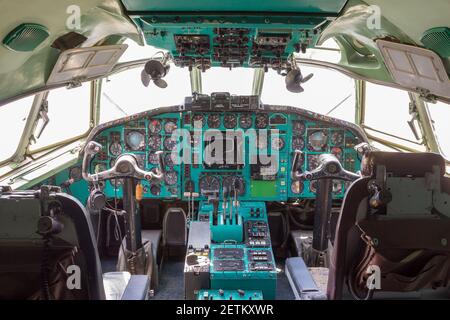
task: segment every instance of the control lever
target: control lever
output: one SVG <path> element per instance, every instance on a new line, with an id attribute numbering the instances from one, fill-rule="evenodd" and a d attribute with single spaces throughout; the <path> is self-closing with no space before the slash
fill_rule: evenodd
<path id="1" fill-rule="evenodd" d="M 213 206 L 213 225 L 217 225 L 218 223 L 218 213 L 219 201 L 216 199 L 212 200 L 211 199 Z"/>
<path id="2" fill-rule="evenodd" d="M 298 150 L 295 150 L 294 152 L 293 165 L 292 163 L 291 174 L 291 178 L 294 180 L 298 180 L 302 178 L 302 173 L 300 173 L 298 169 L 300 166 L 300 160 L 303 154 L 302 151 Z"/>

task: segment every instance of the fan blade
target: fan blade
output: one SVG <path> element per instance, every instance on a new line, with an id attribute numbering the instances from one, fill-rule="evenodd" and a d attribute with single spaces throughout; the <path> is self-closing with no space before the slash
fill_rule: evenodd
<path id="1" fill-rule="evenodd" d="M 311 74 L 308 75 L 301 80 L 301 83 L 304 83 L 310 80 L 310 79 L 315 75 L 311 73 Z"/>
<path id="2" fill-rule="evenodd" d="M 142 84 L 146 87 L 148 87 L 150 83 L 150 76 L 146 73 L 145 69 L 143 70 L 142 70 L 141 74 L 141 78 Z"/>
<path id="3" fill-rule="evenodd" d="M 288 91 L 295 93 L 299 93 L 304 91 L 302 87 L 300 86 L 301 76 L 302 76 L 300 70 L 296 69 L 292 69 L 294 70 L 289 71 L 285 78 L 286 87 Z"/>
<path id="4" fill-rule="evenodd" d="M 145 70 L 148 75 L 150 75 L 151 79 L 154 80 L 164 77 L 166 73 L 166 70 L 161 62 L 156 60 L 149 60 L 145 65 Z"/>
<path id="5" fill-rule="evenodd" d="M 301 84 L 295 83 L 291 84 L 286 86 L 287 90 L 293 93 L 300 93 L 304 91 L 304 89 L 299 85 Z"/>
<path id="6" fill-rule="evenodd" d="M 164 89 L 165 87 L 166 89 L 168 85 L 166 81 L 162 79 L 156 79 L 155 81 L 154 79 L 154 84 L 158 87 Z"/>

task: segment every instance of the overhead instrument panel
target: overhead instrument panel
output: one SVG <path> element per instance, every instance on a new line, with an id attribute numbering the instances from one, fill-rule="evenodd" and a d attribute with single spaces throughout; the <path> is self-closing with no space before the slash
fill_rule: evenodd
<path id="1" fill-rule="evenodd" d="M 94 157 L 91 166 L 91 172 L 111 168 L 118 156 L 124 153 L 131 153 L 136 156 L 139 166 L 148 170 L 155 169 L 158 165 L 157 151 L 162 151 L 166 173 L 165 178 L 159 183 L 142 182 L 144 190 L 144 198 L 168 199 L 173 198 L 188 200 L 193 196 L 199 200 L 230 198 L 236 194 L 241 200 L 268 201 L 286 201 L 290 199 L 315 198 L 317 190 L 315 182 L 293 180 L 290 175 L 294 150 L 302 151 L 297 171 L 314 170 L 319 164 L 319 156 L 324 153 L 333 153 L 347 170 L 355 172 L 359 169 L 360 161 L 353 147 L 364 139 L 355 126 L 342 121 L 317 115 L 294 108 L 262 105 L 252 96 L 233 96 L 227 93 L 216 93 L 211 96 L 199 95 L 186 99 L 187 103 L 177 112 L 164 112 L 164 107 L 155 112 L 148 112 L 125 121 L 108 124 L 96 133 L 95 140 L 103 145 L 103 150 Z M 108 196 L 121 196 L 122 180 L 105 182 L 104 190 Z M 342 198 L 347 187 L 343 182 L 337 181 L 332 185 L 335 198 Z M 210 152 L 210 157 L 205 156 Z"/>

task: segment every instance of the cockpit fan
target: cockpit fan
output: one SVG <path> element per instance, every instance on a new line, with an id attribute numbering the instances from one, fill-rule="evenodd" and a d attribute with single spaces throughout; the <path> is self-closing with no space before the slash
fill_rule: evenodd
<path id="1" fill-rule="evenodd" d="M 165 89 L 168 85 L 167 82 L 163 79 L 167 74 L 169 72 L 170 66 L 168 63 L 169 55 L 165 54 L 162 61 L 154 59 L 149 60 L 145 65 L 145 66 L 141 73 L 141 80 L 144 86 L 148 87 L 151 80 L 157 87 Z"/>
<path id="2" fill-rule="evenodd" d="M 296 68 L 290 70 L 287 74 L 285 78 L 286 87 L 288 91 L 295 93 L 300 93 L 304 91 L 304 89 L 301 85 L 306 82 L 310 80 L 313 76 L 313 74 L 310 74 L 304 77 L 303 76 L 300 69 Z"/>

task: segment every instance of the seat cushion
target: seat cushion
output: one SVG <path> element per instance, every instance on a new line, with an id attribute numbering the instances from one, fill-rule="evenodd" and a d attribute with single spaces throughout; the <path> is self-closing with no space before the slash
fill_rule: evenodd
<path id="1" fill-rule="evenodd" d="M 111 272 L 103 274 L 103 281 L 105 292 L 106 300 L 121 300 L 127 286 L 130 280 L 131 276 L 130 272 Z"/>
<path id="2" fill-rule="evenodd" d="M 142 236 L 142 240 L 143 242 L 150 241 L 152 244 L 152 251 L 154 259 L 154 261 L 157 261 L 157 256 L 159 245 L 161 240 L 162 232 L 161 230 L 142 230 L 141 234 Z"/>

